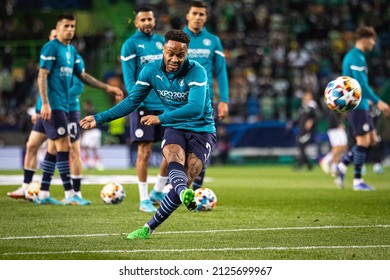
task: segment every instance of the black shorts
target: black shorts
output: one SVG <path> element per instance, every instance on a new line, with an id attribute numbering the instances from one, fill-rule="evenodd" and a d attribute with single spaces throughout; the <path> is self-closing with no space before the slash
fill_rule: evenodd
<path id="1" fill-rule="evenodd" d="M 347 119 L 350 126 L 351 132 L 354 137 L 363 135 L 368 133 L 374 130 L 375 128 L 374 123 L 369 111 L 364 110 L 360 109 L 357 109 L 350 111 L 347 116 Z"/>
<path id="2" fill-rule="evenodd" d="M 204 167 L 212 151 L 214 151 L 216 146 L 216 135 L 212 133 L 197 133 L 189 131 L 179 130 L 173 128 L 167 127 L 165 131 L 161 147 L 163 148 L 167 145 L 172 144 L 176 144 L 181 146 L 186 153 L 186 154 L 193 153 L 201 160 Z"/>
<path id="3" fill-rule="evenodd" d="M 162 138 L 164 134 L 164 128 L 160 125 L 147 126 L 140 123 L 141 118 L 146 115 L 159 115 L 163 113 L 163 111 L 148 111 L 145 107 L 141 107 L 135 111 L 130 114 L 130 135 L 131 143 L 144 142 L 158 142 L 162 141 Z"/>
<path id="4" fill-rule="evenodd" d="M 71 111 L 70 113 L 69 111 L 68 128 L 68 132 L 70 136 L 71 143 L 73 143 L 80 139 L 80 134 L 81 128 L 79 123 L 80 121 L 80 111 Z"/>
<path id="5" fill-rule="evenodd" d="M 50 120 L 44 120 L 42 119 L 43 126 L 46 134 L 49 139 L 54 140 L 60 138 L 65 137 L 69 134 L 68 131 L 68 113 L 58 110 L 52 110 L 52 115 Z"/>

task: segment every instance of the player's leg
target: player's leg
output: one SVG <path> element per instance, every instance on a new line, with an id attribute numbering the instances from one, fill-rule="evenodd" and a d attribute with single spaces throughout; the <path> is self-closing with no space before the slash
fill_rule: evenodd
<path id="1" fill-rule="evenodd" d="M 164 188 L 167 183 L 168 179 L 168 167 L 166 159 L 163 157 L 161 162 L 160 165 L 160 170 L 153 188 L 149 194 L 152 204 L 157 205 L 161 203 L 165 195 L 164 191 L 163 193 Z M 154 143 L 162 141 L 164 133 L 164 129 L 161 125 L 157 125 L 155 126 L 154 127 L 154 139 L 153 141 Z M 162 112 L 154 112 L 153 114 L 157 115 L 161 113 Z"/>
<path id="2" fill-rule="evenodd" d="M 56 205 L 60 203 L 50 196 L 50 186 L 51 182 L 55 169 L 57 158 L 57 151 L 53 140 L 48 138 L 48 148 L 44 159 L 42 163 L 42 169 L 43 173 L 41 183 L 41 187 L 36 200 L 35 203 L 40 204 L 52 204 Z"/>
<path id="3" fill-rule="evenodd" d="M 148 168 L 149 160 L 152 152 L 153 142 L 138 142 L 138 147 L 136 164 L 136 168 L 138 180 L 138 186 L 140 201 L 140 210 L 144 212 L 155 212 L 156 208 L 152 204 L 149 197 L 147 177 L 148 177 Z"/>
<path id="4" fill-rule="evenodd" d="M 164 139 L 163 154 L 168 163 L 168 169 L 169 179 L 172 185 L 172 189 L 167 194 L 164 198 L 159 208 L 150 221 L 146 223 L 144 227 L 129 234 L 127 239 L 145 239 L 149 237 L 158 226 L 162 223 L 183 203 L 191 211 L 196 209 L 195 195 L 194 191 L 188 187 L 199 173 L 203 167 L 211 152 L 215 148 L 216 142 L 216 136 L 213 134 L 189 133 L 167 128 L 164 135 Z"/>
<path id="5" fill-rule="evenodd" d="M 156 205 L 160 204 L 165 196 L 165 194 L 163 191 L 166 184 L 168 180 L 168 165 L 166 160 L 163 156 L 160 166 L 160 171 L 157 177 L 157 179 L 153 188 L 149 194 L 152 204 Z"/>
<path id="6" fill-rule="evenodd" d="M 28 186 L 31 182 L 35 173 L 37 166 L 37 157 L 38 149 L 47 138 L 45 134 L 37 131 L 32 130 L 29 136 L 28 140 L 26 144 L 26 152 L 24 160 L 24 177 L 23 182 L 21 187 L 16 190 L 12 192 L 7 193 L 8 196 L 16 199 L 21 198 L 25 198 L 25 191 L 27 190 Z"/>
<path id="7" fill-rule="evenodd" d="M 138 186 L 140 201 L 140 205 L 139 210 L 145 212 L 156 212 L 156 208 L 155 208 L 150 200 L 148 188 L 148 184 L 147 180 L 148 174 L 148 168 L 149 160 L 152 152 L 154 137 L 154 127 L 149 127 L 140 123 L 140 118 L 146 113 L 146 108 L 141 108 L 134 112 L 130 113 L 130 135 L 131 143 L 138 145 L 137 149 L 137 153 L 136 168 L 138 180 Z"/>
<path id="8" fill-rule="evenodd" d="M 45 202 L 50 196 L 49 190 L 52 177 L 57 166 L 62 180 L 65 192 L 65 197 L 70 197 L 73 195 L 73 191 L 70 179 L 69 157 L 70 141 L 68 130 L 68 115 L 63 111 L 57 110 L 53 110 L 51 119 L 42 121 L 49 141 L 48 152 L 42 164 L 43 174 L 40 191 L 36 203 L 40 204 L 44 204 Z"/>

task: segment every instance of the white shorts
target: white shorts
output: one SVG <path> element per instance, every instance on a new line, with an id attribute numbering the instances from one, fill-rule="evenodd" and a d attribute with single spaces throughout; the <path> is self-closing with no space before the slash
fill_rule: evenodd
<path id="1" fill-rule="evenodd" d="M 339 127 L 340 128 L 329 129 L 327 133 L 329 138 L 330 143 L 332 147 L 337 146 L 343 146 L 348 144 L 348 140 L 347 135 L 344 129 Z"/>
<path id="2" fill-rule="evenodd" d="M 101 144 L 101 134 L 102 136 L 100 129 L 98 129 L 94 128 L 96 129 L 87 130 L 82 134 L 81 141 L 81 145 L 82 147 L 93 148 L 100 148 Z"/>

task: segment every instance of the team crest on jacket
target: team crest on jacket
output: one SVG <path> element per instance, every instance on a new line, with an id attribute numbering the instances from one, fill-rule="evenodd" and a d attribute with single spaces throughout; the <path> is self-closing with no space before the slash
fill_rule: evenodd
<path id="1" fill-rule="evenodd" d="M 163 44 L 160 42 L 156 42 L 156 47 L 159 49 L 163 49 Z"/>
<path id="2" fill-rule="evenodd" d="M 180 78 L 178 81 L 179 86 L 182 87 L 184 86 L 184 78 Z"/>
<path id="3" fill-rule="evenodd" d="M 203 41 L 203 45 L 208 46 L 212 45 L 211 44 L 211 40 L 209 39 L 204 39 Z"/>

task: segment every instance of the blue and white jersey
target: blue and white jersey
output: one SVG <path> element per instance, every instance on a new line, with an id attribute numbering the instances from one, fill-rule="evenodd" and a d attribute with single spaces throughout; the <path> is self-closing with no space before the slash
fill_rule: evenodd
<path id="1" fill-rule="evenodd" d="M 64 45 L 57 39 L 53 39 L 45 44 L 42 49 L 40 55 L 40 67 L 49 71 L 49 74 L 47 80 L 47 92 L 51 110 L 60 110 L 65 112 L 69 112 L 70 96 L 69 91 L 72 84 L 72 78 L 74 74 L 79 74 L 83 71 L 78 64 L 75 64 L 76 60 L 77 52 L 73 45 Z"/>
<path id="2" fill-rule="evenodd" d="M 121 53 L 122 69 L 124 81 L 127 92 L 130 92 L 137 80 L 138 75 L 146 64 L 162 59 L 162 52 L 164 44 L 164 37 L 157 34 L 147 35 L 137 30 L 130 38 L 128 38 L 122 46 Z M 156 93 L 152 90 L 141 106 L 145 106 L 150 110 L 163 110 L 163 107 L 159 98 L 157 98 Z"/>
<path id="3" fill-rule="evenodd" d="M 229 85 L 225 57 L 222 45 L 220 39 L 215 35 L 209 32 L 204 28 L 196 35 L 185 26 L 183 31 L 188 34 L 191 40 L 189 44 L 187 57 L 200 63 L 206 70 L 208 77 L 208 81 L 211 94 L 211 99 L 213 103 L 213 73 L 217 80 L 220 98 L 220 101 L 225 102 L 229 102 Z"/>
<path id="4" fill-rule="evenodd" d="M 74 111 L 80 111 L 80 107 L 79 96 L 83 93 L 84 89 L 84 83 L 81 82 L 77 77 L 78 76 L 73 75 L 72 78 L 71 87 L 69 91 L 70 100 L 69 107 L 69 111 L 73 112 Z M 80 64 L 76 66 L 81 68 L 83 73 L 85 66 L 84 62 L 82 58 L 78 53 L 77 56 L 75 64 Z M 40 113 L 41 108 L 42 104 L 42 100 L 40 95 L 38 95 L 36 103 L 35 108 L 36 113 Z"/>
<path id="5" fill-rule="evenodd" d="M 358 109 L 369 110 L 369 99 L 375 104 L 381 99 L 377 96 L 369 85 L 368 80 L 368 69 L 365 57 L 363 52 L 354 46 L 346 55 L 343 60 L 342 65 L 342 75 L 346 76 L 350 76 L 358 81 L 361 87 L 362 91 L 362 98 L 360 104 L 355 108 Z"/>
<path id="6" fill-rule="evenodd" d="M 212 133 L 216 132 L 215 125 L 212 114 L 213 112 L 207 78 L 206 70 L 198 63 L 192 60 L 186 59 L 180 70 L 174 73 L 167 73 L 165 70 L 165 65 L 162 60 L 156 61 L 145 66 L 139 75 L 136 84 L 125 99 L 112 108 L 101 113 L 94 115 L 97 125 L 125 116 L 136 109 L 139 105 L 147 96 L 152 88 L 154 89 L 161 100 L 164 107 L 164 113 L 158 116 L 160 121 L 163 126 L 187 131 Z"/>

